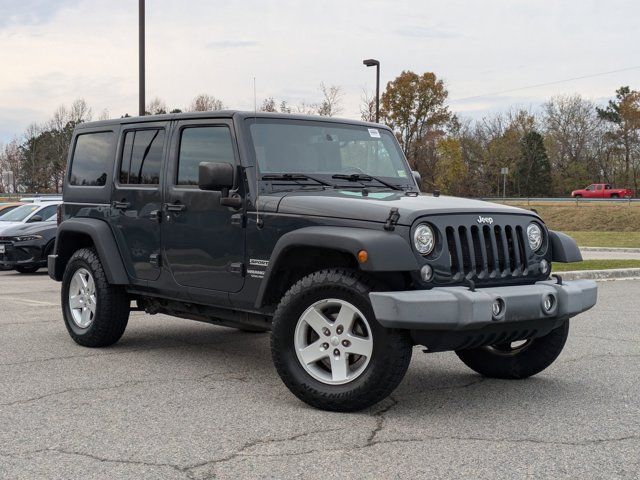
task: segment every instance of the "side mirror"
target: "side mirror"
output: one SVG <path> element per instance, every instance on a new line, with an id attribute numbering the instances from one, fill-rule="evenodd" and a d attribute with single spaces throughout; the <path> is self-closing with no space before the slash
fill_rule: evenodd
<path id="1" fill-rule="evenodd" d="M 422 181 L 420 173 L 417 171 L 412 171 L 413 177 L 417 184 L 419 189 L 421 188 Z"/>
<path id="2" fill-rule="evenodd" d="M 33 215 L 29 221 L 29 223 L 34 222 L 41 222 L 43 221 L 43 217 L 39 215 Z"/>
<path id="3" fill-rule="evenodd" d="M 198 185 L 200 190 L 221 191 L 227 191 L 233 187 L 234 179 L 234 168 L 230 163 L 210 162 L 201 162 L 199 165 L 199 180 Z"/>

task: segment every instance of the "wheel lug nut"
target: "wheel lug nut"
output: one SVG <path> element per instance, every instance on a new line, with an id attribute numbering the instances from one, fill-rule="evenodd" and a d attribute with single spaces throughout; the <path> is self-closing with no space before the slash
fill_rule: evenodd
<path id="1" fill-rule="evenodd" d="M 334 353 L 334 356 L 338 357 L 340 355 L 340 351 L 336 348 L 333 353 Z"/>
<path id="2" fill-rule="evenodd" d="M 341 325 L 337 327 L 337 334 L 342 334 L 343 332 L 343 325 L 342 327 Z"/>
<path id="3" fill-rule="evenodd" d="M 329 329 L 325 327 L 322 331 L 325 336 L 329 336 L 330 335 L 330 331 Z"/>
<path id="4" fill-rule="evenodd" d="M 323 343 L 322 345 L 322 349 L 325 350 L 327 350 L 329 348 L 329 344 L 327 343 Z"/>
<path id="5" fill-rule="evenodd" d="M 349 347 L 350 345 L 350 341 L 346 340 L 344 340 L 343 339 L 342 344 L 345 347 Z"/>

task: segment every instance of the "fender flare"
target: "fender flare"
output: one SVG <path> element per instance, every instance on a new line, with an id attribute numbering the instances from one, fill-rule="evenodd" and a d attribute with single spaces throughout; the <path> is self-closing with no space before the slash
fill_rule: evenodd
<path id="1" fill-rule="evenodd" d="M 279 261 L 288 250 L 297 247 L 313 247 L 329 249 L 348 253 L 357 259 L 357 253 L 361 250 L 366 250 L 369 255 L 367 262 L 359 264 L 362 271 L 381 272 L 395 272 L 419 270 L 418 262 L 410 246 L 401 236 L 396 233 L 384 231 L 349 227 L 313 226 L 303 228 L 286 233 L 277 242 L 272 252 L 266 271 L 259 288 L 255 304 L 258 309 L 262 306 L 266 292 L 273 275 L 279 269 Z"/>
<path id="2" fill-rule="evenodd" d="M 53 255 L 50 255 L 48 261 L 50 277 L 61 282 L 67 262 L 75 249 L 65 248 L 63 237 L 69 233 L 82 234 L 90 237 L 103 266 L 109 284 L 122 285 L 130 283 L 120 252 L 110 227 L 105 221 L 93 218 L 64 220 L 58 227 Z"/>
<path id="3" fill-rule="evenodd" d="M 552 252 L 552 262 L 567 263 L 579 262 L 583 260 L 580 250 L 575 240 L 571 237 L 561 232 L 549 230 L 549 239 Z"/>

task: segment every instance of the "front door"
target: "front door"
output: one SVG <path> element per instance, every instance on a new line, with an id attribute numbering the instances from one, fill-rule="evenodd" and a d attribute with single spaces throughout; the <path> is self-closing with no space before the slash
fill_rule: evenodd
<path id="1" fill-rule="evenodd" d="M 238 157 L 232 122 L 228 119 L 178 121 L 172 135 L 171 156 L 166 183 L 162 228 L 164 258 L 177 283 L 184 286 L 237 293 L 242 288 L 244 280 L 242 268 L 245 240 L 242 222 L 232 222 L 232 216 L 238 214 L 235 210 L 219 205 L 220 192 L 204 191 L 198 189 L 198 171 L 200 162 L 227 162 L 237 166 Z"/>
<path id="2" fill-rule="evenodd" d="M 160 274 L 160 228 L 162 197 L 161 175 L 163 160 L 167 151 L 165 140 L 169 138 L 167 122 L 155 122 L 135 125 L 124 125 L 120 138 L 117 168 L 110 220 L 129 273 L 136 279 L 150 281 L 156 280 Z"/>

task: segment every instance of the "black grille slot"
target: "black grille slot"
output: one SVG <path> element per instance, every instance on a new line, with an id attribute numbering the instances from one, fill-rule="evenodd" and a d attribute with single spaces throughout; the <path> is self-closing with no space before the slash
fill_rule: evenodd
<path id="1" fill-rule="evenodd" d="M 481 226 L 473 225 L 468 227 L 464 226 L 448 226 L 445 230 L 446 241 L 451 261 L 451 268 L 452 280 L 458 281 L 463 277 L 470 279 L 481 280 L 493 278 L 501 278 L 526 275 L 527 271 L 526 259 L 527 255 L 522 227 L 509 225 Z"/>

